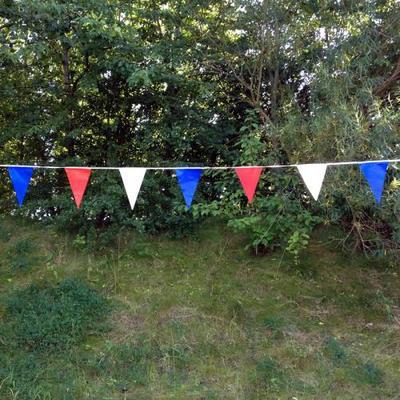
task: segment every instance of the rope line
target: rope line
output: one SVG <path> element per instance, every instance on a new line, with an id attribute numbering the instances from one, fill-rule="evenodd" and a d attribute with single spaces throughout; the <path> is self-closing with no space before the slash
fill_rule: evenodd
<path id="1" fill-rule="evenodd" d="M 190 166 L 162 167 L 131 167 L 134 168 L 143 168 L 147 170 L 168 170 L 185 169 L 190 170 L 190 169 L 213 170 L 230 170 L 240 168 L 261 168 L 265 169 L 288 168 L 295 168 L 303 164 L 273 164 L 269 165 L 260 165 L 238 166 L 220 166 L 216 167 L 208 166 Z M 86 166 L 64 166 L 42 165 L 26 165 L 4 164 L 0 164 L 0 168 L 19 167 L 23 167 L 41 169 L 56 169 L 73 168 L 97 170 L 118 170 L 122 168 L 130 168 L 128 167 L 104 167 L 92 166 L 94 167 Z M 376 160 L 354 161 L 332 162 L 310 163 L 305 164 L 314 165 L 340 166 L 349 165 L 358 165 L 374 163 L 396 163 L 400 162 L 400 159 L 388 159 L 384 160 Z"/>

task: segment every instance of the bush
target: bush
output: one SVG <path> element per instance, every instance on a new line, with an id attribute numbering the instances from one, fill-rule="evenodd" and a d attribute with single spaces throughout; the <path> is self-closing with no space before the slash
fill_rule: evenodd
<path id="1" fill-rule="evenodd" d="M 135 208 L 131 210 L 119 172 L 115 171 L 96 171 L 91 177 L 81 206 L 78 210 L 72 198 L 70 187 L 63 171 L 46 172 L 46 176 L 40 176 L 40 184 L 30 187 L 29 196 L 23 207 L 14 211 L 19 215 L 41 221 L 54 227 L 62 232 L 68 231 L 73 234 L 78 234 L 86 239 L 88 246 L 114 245 L 117 234 L 121 229 L 128 229 L 153 234 L 165 232 L 173 237 L 180 238 L 192 232 L 196 222 L 193 218 L 191 212 L 185 209 L 183 197 L 175 177 L 166 172 L 160 171 L 149 171 L 146 175 Z"/>
<path id="2" fill-rule="evenodd" d="M 313 215 L 297 201 L 288 197 L 279 196 L 258 199 L 255 206 L 258 210 L 257 215 L 244 216 L 229 220 L 228 225 L 237 231 L 244 231 L 250 236 L 250 244 L 246 247 L 253 247 L 256 253 L 263 252 L 280 248 L 286 249 L 293 256 L 296 263 L 298 262 L 300 252 L 307 247 L 312 230 L 319 219 Z"/>
<path id="3" fill-rule="evenodd" d="M 193 206 L 194 216 L 222 216 L 227 219 L 229 228 L 248 234 L 249 242 L 246 248 L 253 248 L 256 254 L 282 248 L 293 256 L 295 263 L 299 263 L 300 252 L 307 247 L 311 233 L 315 225 L 322 220 L 318 215 L 319 209 L 313 210 L 314 204 L 310 199 L 310 195 L 305 195 L 305 189 L 297 172 L 285 169 L 280 171 L 264 171 L 258 184 L 256 196 L 251 204 L 247 204 L 242 188 L 235 173 L 227 172 L 210 172 L 206 174 L 213 182 L 214 187 L 219 188 L 219 192 L 215 193 L 212 200 L 205 204 L 197 204 Z M 236 161 L 238 165 L 265 165 L 279 162 L 278 155 L 273 153 L 262 139 L 263 133 L 263 128 L 253 121 L 255 117 L 252 113 L 248 113 L 247 121 L 241 129 L 242 135 L 238 145 L 240 155 Z"/>
<path id="4" fill-rule="evenodd" d="M 15 337 L 18 346 L 36 350 L 44 350 L 65 349 L 80 342 L 89 334 L 102 331 L 105 327 L 104 320 L 109 308 L 105 299 L 95 291 L 79 280 L 73 279 L 66 279 L 56 286 L 45 285 L 41 286 L 34 284 L 13 294 L 7 301 L 5 311 L 5 329 L 12 331 L 10 337 Z"/>

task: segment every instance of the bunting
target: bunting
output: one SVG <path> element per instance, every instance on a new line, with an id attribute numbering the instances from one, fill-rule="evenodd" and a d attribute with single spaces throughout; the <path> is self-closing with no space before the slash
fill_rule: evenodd
<path id="1" fill-rule="evenodd" d="M 387 170 L 390 164 L 400 162 L 400 158 L 390 160 L 356 161 L 333 162 L 309 164 L 294 164 L 236 167 L 223 166 L 219 167 L 183 167 L 179 168 L 169 167 L 148 167 L 144 168 L 128 167 L 124 168 L 116 167 L 72 167 L 25 165 L 14 165 L 0 164 L 0 168 L 6 168 L 16 194 L 18 205 L 22 207 L 33 173 L 34 169 L 64 169 L 68 179 L 76 206 L 80 208 L 91 174 L 92 170 L 118 170 L 120 174 L 129 202 L 131 209 L 134 209 L 147 170 L 174 170 L 187 208 L 191 207 L 198 185 L 204 170 L 234 170 L 242 186 L 249 203 L 253 201 L 257 186 L 263 169 L 288 168 L 296 168 L 308 190 L 314 199 L 318 199 L 324 180 L 328 166 L 357 165 L 368 183 L 375 199 L 378 204 L 381 202 Z"/>
<path id="2" fill-rule="evenodd" d="M 360 168 L 369 185 L 377 203 L 380 204 L 385 182 L 386 173 L 389 163 L 385 162 L 377 162 L 375 163 L 369 163 L 360 165 Z"/>
<path id="3" fill-rule="evenodd" d="M 91 173 L 91 169 L 87 168 L 79 168 L 69 167 L 64 169 L 68 178 L 73 195 L 77 208 L 80 208 L 81 203 L 88 183 L 90 178 Z"/>
<path id="4" fill-rule="evenodd" d="M 125 188 L 132 211 L 133 210 L 146 172 L 146 168 L 120 168 L 119 171 Z"/>
<path id="5" fill-rule="evenodd" d="M 315 200 L 317 201 L 320 193 L 326 172 L 327 164 L 299 164 L 297 168 L 304 182 L 304 183 Z"/>
<path id="6" fill-rule="evenodd" d="M 7 169 L 16 195 L 19 206 L 21 207 L 23 203 L 31 178 L 33 174 L 33 167 L 8 167 Z"/>
<path id="7" fill-rule="evenodd" d="M 176 169 L 175 171 L 178 181 L 180 187 L 183 194 L 184 198 L 187 208 L 190 208 L 196 190 L 203 171 L 200 169 Z"/>
<path id="8" fill-rule="evenodd" d="M 242 168 L 235 168 L 236 173 L 240 181 L 244 191 L 248 199 L 248 203 L 251 203 L 254 197 L 255 193 L 263 168 L 261 167 L 246 167 Z"/>

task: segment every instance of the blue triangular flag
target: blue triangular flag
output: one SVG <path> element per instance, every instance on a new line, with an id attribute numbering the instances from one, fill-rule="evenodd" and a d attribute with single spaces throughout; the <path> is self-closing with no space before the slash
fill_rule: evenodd
<path id="1" fill-rule="evenodd" d="M 190 208 L 197 186 L 200 179 L 203 171 L 200 169 L 176 169 L 175 172 L 185 200 L 187 208 Z"/>
<path id="2" fill-rule="evenodd" d="M 375 162 L 373 163 L 367 163 L 360 165 L 360 168 L 365 177 L 368 182 L 372 192 L 378 204 L 380 203 L 384 187 L 386 173 L 389 163 L 385 162 Z"/>
<path id="3" fill-rule="evenodd" d="M 8 167 L 7 169 L 16 194 L 19 206 L 21 207 L 27 191 L 33 172 L 33 167 Z"/>

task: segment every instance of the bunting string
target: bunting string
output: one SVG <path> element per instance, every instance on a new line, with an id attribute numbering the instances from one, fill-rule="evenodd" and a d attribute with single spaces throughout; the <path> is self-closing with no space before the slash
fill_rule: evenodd
<path id="1" fill-rule="evenodd" d="M 262 173 L 266 169 L 289 168 L 296 168 L 312 197 L 317 201 L 321 190 L 328 166 L 334 166 L 357 165 L 369 185 L 376 202 L 380 204 L 384 188 L 387 171 L 390 164 L 400 162 L 400 159 L 392 159 L 388 160 L 374 160 L 295 164 L 278 164 L 259 166 L 225 166 L 211 167 L 207 166 L 183 167 L 87 167 L 73 166 L 67 167 L 51 165 L 22 165 L 0 164 L 0 168 L 6 168 L 16 195 L 18 204 L 21 208 L 35 169 L 64 169 L 69 182 L 73 198 L 78 209 L 80 207 L 93 170 L 118 170 L 120 174 L 131 208 L 134 208 L 144 178 L 147 170 L 173 170 L 175 174 L 187 208 L 190 208 L 196 192 L 197 187 L 203 174 L 204 170 L 234 170 L 248 200 L 248 204 L 252 202 Z"/>
<path id="2" fill-rule="evenodd" d="M 163 170 L 190 169 L 213 170 L 235 170 L 239 168 L 261 168 L 265 169 L 284 168 L 296 168 L 302 165 L 319 165 L 334 166 L 357 165 L 380 163 L 396 163 L 400 162 L 400 158 L 398 159 L 370 160 L 358 161 L 325 162 L 308 163 L 302 164 L 280 164 L 260 165 L 238 166 L 190 166 L 158 167 L 147 167 L 139 166 L 148 170 Z M 22 167 L 44 169 L 56 169 L 75 168 L 95 170 L 119 170 L 126 167 L 86 166 L 64 166 L 42 165 L 30 164 L 32 165 L 0 164 L 0 168 L 18 167 Z M 139 168 L 139 167 L 130 167 L 133 168 Z"/>

